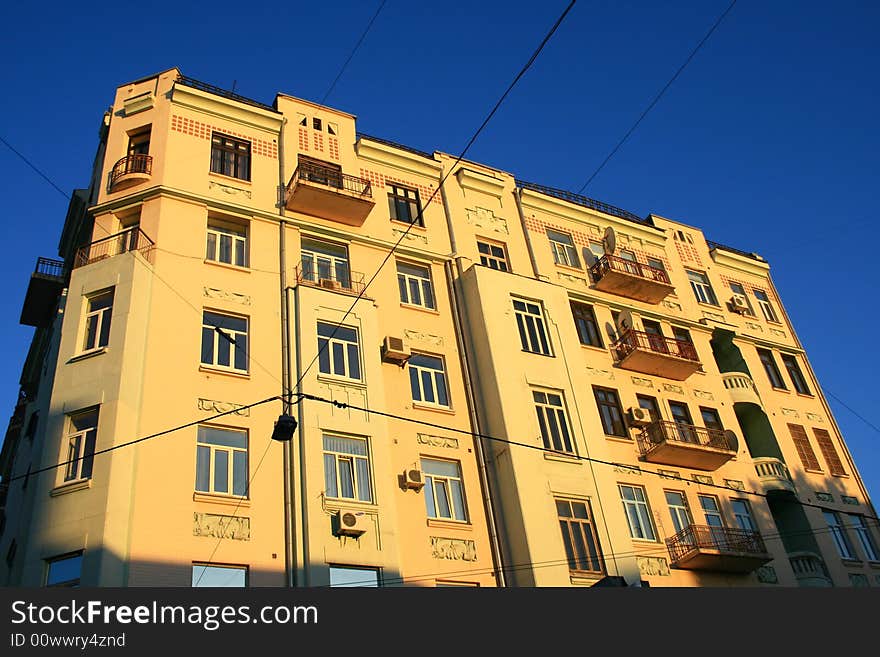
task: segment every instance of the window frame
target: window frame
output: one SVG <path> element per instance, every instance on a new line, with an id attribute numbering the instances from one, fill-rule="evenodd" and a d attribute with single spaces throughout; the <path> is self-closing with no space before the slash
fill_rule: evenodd
<path id="1" fill-rule="evenodd" d="M 407 367 L 409 372 L 411 397 L 414 405 L 447 410 L 451 409 L 451 394 L 449 386 L 449 379 L 445 365 L 445 360 L 444 356 L 420 352 L 413 352 L 407 362 Z M 430 376 L 432 394 L 434 401 L 425 400 L 425 374 Z M 425 364 L 417 365 L 416 363 L 419 358 L 439 361 L 440 365 L 439 369 L 431 367 Z M 442 391 L 446 398 L 446 404 L 438 401 L 440 397 L 438 383 L 442 381 Z M 420 400 L 416 398 L 416 391 L 414 387 L 416 383 L 421 396 Z"/>
<path id="2" fill-rule="evenodd" d="M 788 373 L 789 377 L 796 392 L 803 395 L 813 396 L 798 363 L 797 358 L 794 354 L 789 354 L 780 352 L 780 356 L 784 366 Z"/>
<path id="3" fill-rule="evenodd" d="M 506 244 L 478 237 L 476 238 L 477 248 L 480 264 L 494 270 L 506 272 L 511 272 L 507 251 Z M 481 246 L 487 247 L 488 252 L 481 251 Z M 501 250 L 501 255 L 492 252 L 496 249 Z"/>
<path id="4" fill-rule="evenodd" d="M 617 483 L 620 497 L 629 529 L 631 538 L 635 540 L 657 542 L 657 533 L 654 523 L 646 490 L 644 486 L 638 485 Z M 634 491 L 632 500 L 628 500 L 625 496 L 624 489 L 629 489 Z M 641 494 L 641 500 L 637 499 L 636 490 Z M 633 524 L 634 520 L 638 520 L 639 526 Z M 631 516 L 631 511 L 635 513 L 635 517 Z M 645 532 L 645 528 L 650 531 Z"/>
<path id="5" fill-rule="evenodd" d="M 82 564 L 84 556 L 84 550 L 77 550 L 75 551 L 66 553 L 45 559 L 45 568 L 43 580 L 43 586 L 46 588 L 79 588 L 81 584 L 82 574 Z M 54 582 L 50 582 L 53 564 L 59 563 L 74 560 L 79 560 L 79 573 L 76 578 L 63 580 Z"/>
<path id="6" fill-rule="evenodd" d="M 543 356 L 554 357 L 552 346 L 545 316 L 545 310 L 542 302 L 529 300 L 517 297 L 511 297 L 518 331 L 521 342 L 522 351 Z"/>
<path id="7" fill-rule="evenodd" d="M 769 322 L 779 324 L 781 323 L 773 307 L 768 295 L 764 290 L 757 288 L 753 288 L 753 292 L 764 317 Z M 763 298 L 758 294 L 763 295 Z"/>
<path id="8" fill-rule="evenodd" d="M 433 285 L 431 267 L 420 264 L 399 260 L 396 262 L 398 286 L 400 297 L 400 303 L 406 306 L 437 311 L 437 301 Z M 415 283 L 418 296 L 418 300 L 414 302 L 413 287 Z M 419 270 L 417 273 L 401 271 L 401 267 L 408 268 L 412 270 Z"/>
<path id="9" fill-rule="evenodd" d="M 580 262 L 572 235 L 568 233 L 553 229 L 547 228 L 545 230 L 549 241 L 555 264 L 580 269 Z M 555 239 L 551 233 L 564 239 Z"/>
<path id="10" fill-rule="evenodd" d="M 248 230 L 246 226 L 234 225 L 228 222 L 209 219 L 206 226 L 206 261 L 219 263 L 244 268 L 249 268 L 249 247 Z M 225 238 L 229 240 L 229 260 L 222 259 L 223 249 L 222 244 Z M 241 248 L 239 253 L 239 244 Z"/>
<path id="11" fill-rule="evenodd" d="M 193 562 L 191 574 L 191 588 L 247 588 L 249 585 L 250 568 L 246 565 L 224 564 Z M 230 571 L 236 571 L 242 573 L 245 581 L 239 586 L 231 586 L 219 587 L 206 584 L 200 584 L 202 579 L 209 569 L 215 571 L 219 571 L 223 570 Z M 197 580 L 196 578 L 197 568 L 202 569 Z"/>
<path id="12" fill-rule="evenodd" d="M 693 525 L 693 518 L 685 492 L 681 490 L 664 489 L 664 497 L 669 510 L 673 525 L 676 534 L 684 530 Z M 674 504 L 669 500 L 670 495 L 678 495 L 681 499 L 681 504 Z M 682 520 L 686 520 L 687 524 L 682 524 Z"/>
<path id="13" fill-rule="evenodd" d="M 570 306 L 576 330 L 579 340 L 582 345 L 595 347 L 604 349 L 604 343 L 602 339 L 600 328 L 592 305 L 577 301 L 571 300 Z"/>
<path id="14" fill-rule="evenodd" d="M 775 356 L 771 350 L 756 347 L 757 354 L 770 383 L 773 388 L 777 390 L 788 390 L 783 379 L 781 373 L 775 360 Z"/>
<path id="15" fill-rule="evenodd" d="M 382 569 L 378 567 L 363 566 L 340 564 L 328 564 L 328 587 L 351 588 L 363 587 L 374 588 L 378 588 L 382 587 Z M 375 573 L 375 584 L 358 583 L 355 579 L 355 583 L 337 584 L 332 583 L 334 570 L 367 573 Z"/>
<path id="16" fill-rule="evenodd" d="M 880 551 L 871 533 L 863 515 L 859 514 L 846 514 L 849 518 L 850 524 L 859 540 L 859 542 L 868 561 L 873 562 L 880 562 Z"/>
<path id="17" fill-rule="evenodd" d="M 348 503 L 376 504 L 372 460 L 371 445 L 368 437 L 348 435 L 330 431 L 332 432 L 322 432 L 322 458 L 324 477 L 324 494 L 327 499 L 338 500 Z M 364 454 L 340 451 L 327 447 L 327 439 L 338 439 L 362 443 L 364 447 Z M 351 467 L 347 470 L 351 476 L 352 497 L 342 495 L 343 482 L 340 476 L 341 471 L 340 461 L 350 463 Z M 330 475 L 328 468 L 328 456 L 333 458 L 333 476 L 335 491 L 335 496 L 328 486 Z M 365 463 L 366 473 L 356 465 L 359 460 Z"/>
<path id="18" fill-rule="evenodd" d="M 406 186 L 388 182 L 389 191 L 388 193 L 390 220 L 424 228 L 425 226 L 423 208 L 418 189 Z M 402 218 L 398 216 L 398 210 L 405 206 L 409 218 Z M 415 214 L 413 215 L 412 203 L 415 203 Z"/>
<path id="19" fill-rule="evenodd" d="M 98 351 L 107 347 L 109 343 L 110 331 L 112 324 L 112 312 L 115 301 L 115 286 L 85 295 L 82 347 L 80 353 L 84 354 Z M 109 296 L 109 305 L 93 309 L 93 303 Z M 95 339 L 90 347 L 89 342 L 90 335 Z M 94 319 L 94 328 L 90 329 L 91 320 Z"/>
<path id="20" fill-rule="evenodd" d="M 684 269 L 690 283 L 693 292 L 698 303 L 715 306 L 719 306 L 718 302 L 709 278 L 706 273 L 688 269 Z"/>
<path id="21" fill-rule="evenodd" d="M 425 484 L 423 488 L 425 499 L 427 517 L 431 519 L 468 524 L 470 520 L 468 510 L 466 493 L 460 461 L 424 456 L 420 456 L 420 465 Z M 429 472 L 431 462 L 455 467 L 457 475 L 439 474 Z M 442 505 L 438 503 L 437 488 L 439 484 L 445 492 L 448 515 L 442 515 Z"/>
<path id="22" fill-rule="evenodd" d="M 319 368 L 319 376 L 361 383 L 364 379 L 360 343 L 360 332 L 357 327 L 340 325 L 318 319 L 316 323 L 317 353 Z M 341 359 L 342 373 L 337 371 L 337 367 L 340 363 L 337 347 L 341 348 Z M 345 339 L 346 332 L 353 332 L 354 340 Z M 322 335 L 322 327 L 329 329 L 329 335 Z"/>
<path id="23" fill-rule="evenodd" d="M 249 499 L 250 489 L 250 458 L 249 453 L 250 443 L 248 430 L 236 427 L 230 427 L 205 424 L 197 427 L 196 453 L 196 480 L 194 488 L 197 493 L 245 499 Z M 225 445 L 203 439 L 203 429 L 213 431 L 243 436 L 244 447 L 232 445 Z M 225 482 L 226 490 L 218 490 L 217 483 L 218 452 L 225 454 L 226 464 Z M 244 482 L 236 481 L 236 454 L 244 454 Z M 207 454 L 207 485 L 200 488 L 200 464 L 204 462 L 200 454 Z M 243 484 L 243 491 L 240 485 Z"/>
<path id="24" fill-rule="evenodd" d="M 97 432 L 100 420 L 100 406 L 95 406 L 70 413 L 66 416 L 67 430 L 65 436 L 66 440 L 62 444 L 66 449 L 66 458 L 62 457 L 67 466 L 63 473 L 63 484 L 90 480 L 94 473 L 94 454 L 96 450 Z M 88 419 L 93 413 L 94 422 L 81 429 L 77 429 L 75 425 L 78 418 Z"/>
<path id="25" fill-rule="evenodd" d="M 203 315 L 201 340 L 200 361 L 201 366 L 215 370 L 245 375 L 249 374 L 250 336 L 250 318 L 246 316 L 203 308 Z M 245 321 L 245 331 L 241 331 L 222 327 L 215 324 L 207 324 L 207 314 L 233 319 Z M 238 340 L 242 335 L 245 339 L 244 354 L 245 365 L 244 369 L 234 366 L 237 360 L 236 356 L 240 347 Z M 224 365 L 219 362 L 221 340 L 229 344 L 229 357 L 230 365 Z M 213 359 L 209 363 L 204 360 L 206 345 L 205 341 L 207 329 L 212 337 L 210 344 Z M 230 335 L 224 337 L 219 331 Z"/>
<path id="26" fill-rule="evenodd" d="M 801 464 L 805 471 L 812 472 L 823 472 L 821 465 L 816 455 L 804 426 L 791 423 L 787 423 L 794 447 L 798 454 Z"/>
<path id="27" fill-rule="evenodd" d="M 629 438 L 626 421 L 620 399 L 619 392 L 615 389 L 594 385 L 592 387 L 600 419 L 605 435 L 625 438 Z M 611 400 L 604 398 L 609 395 L 614 396 Z M 604 397 L 600 400 L 600 394 Z M 617 418 L 612 417 L 616 414 Z"/>
<path id="28" fill-rule="evenodd" d="M 816 427 L 813 427 L 813 432 L 820 450 L 827 465 L 829 474 L 833 476 L 844 477 L 848 476 L 837 449 L 834 444 L 834 440 L 828 430 Z"/>
<path id="29" fill-rule="evenodd" d="M 759 532 L 758 526 L 755 521 L 753 512 L 749 500 L 742 498 L 730 498 L 729 500 L 736 526 L 743 530 L 755 532 Z M 738 511 L 737 505 L 742 505 L 742 511 Z M 746 524 L 749 526 L 744 526 Z"/>
<path id="30" fill-rule="evenodd" d="M 211 149 L 210 172 L 245 181 L 251 182 L 252 146 L 250 141 L 229 136 L 220 132 L 212 131 L 211 138 Z M 242 146 L 247 148 L 243 151 L 239 150 Z"/>
<path id="31" fill-rule="evenodd" d="M 562 453 L 570 455 L 577 455 L 576 443 L 568 415 L 563 391 L 531 388 L 532 402 L 534 404 L 538 427 L 544 449 L 548 451 Z M 559 399 L 559 404 L 551 403 L 551 396 Z M 537 396 L 543 396 L 545 400 L 540 400 Z M 558 443 L 560 448 L 555 447 L 554 443 Z"/>
<path id="32" fill-rule="evenodd" d="M 606 568 L 595 520 L 592 510 L 590 500 L 573 499 L 564 497 L 554 497 L 554 503 L 562 536 L 562 540 L 570 573 L 575 576 L 582 575 L 592 576 L 606 574 Z M 573 505 L 580 505 L 584 507 L 585 518 L 578 517 Z M 563 515 L 560 509 L 560 505 L 568 505 L 570 515 Z M 594 567 L 582 568 L 575 567 L 581 563 Z"/>
<path id="33" fill-rule="evenodd" d="M 857 560 L 854 548 L 846 532 L 844 524 L 838 512 L 823 508 L 822 512 L 830 533 L 832 541 L 836 547 L 838 555 L 841 559 L 848 560 Z"/>
<path id="34" fill-rule="evenodd" d="M 305 280 L 318 285 L 323 278 L 339 282 L 346 289 L 352 289 L 352 274 L 350 264 L 348 245 L 305 235 L 300 240 L 300 256 L 299 263 L 301 280 Z"/>

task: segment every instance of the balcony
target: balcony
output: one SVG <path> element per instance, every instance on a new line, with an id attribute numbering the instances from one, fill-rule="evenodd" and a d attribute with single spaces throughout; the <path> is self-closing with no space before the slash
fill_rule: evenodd
<path id="1" fill-rule="evenodd" d="M 151 176 L 152 164 L 152 156 L 143 154 L 135 154 L 124 157 L 117 161 L 110 173 L 109 180 L 109 191 L 116 191 L 149 180 Z"/>
<path id="2" fill-rule="evenodd" d="M 37 261 L 35 269 L 31 276 L 20 318 L 21 324 L 37 327 L 46 327 L 51 323 L 57 301 L 63 288 L 66 284 L 66 278 L 63 261 L 56 260 L 40 257 Z"/>
<path id="3" fill-rule="evenodd" d="M 666 541 L 672 566 L 683 569 L 735 573 L 749 573 L 772 560 L 772 556 L 768 553 L 760 533 L 738 528 L 690 525 Z"/>
<path id="4" fill-rule="evenodd" d="M 361 294 L 365 290 L 364 274 L 345 270 L 341 271 L 331 269 L 323 270 L 323 268 L 316 269 L 312 267 L 305 267 L 298 265 L 295 272 L 297 284 L 305 285 L 356 296 Z"/>
<path id="5" fill-rule="evenodd" d="M 670 284 L 668 276 L 664 270 L 622 258 L 614 255 L 606 254 L 590 267 L 590 271 L 595 282 L 595 288 L 599 290 L 647 303 L 656 304 L 663 300 L 667 295 L 674 291 L 674 286 Z"/>
<path id="6" fill-rule="evenodd" d="M 287 187 L 285 207 L 289 210 L 339 222 L 351 226 L 361 226 L 374 206 L 370 181 L 343 173 L 335 168 L 301 162 L 294 173 Z"/>
<path id="7" fill-rule="evenodd" d="M 724 431 L 709 429 L 681 423 L 662 421 L 655 421 L 643 429 L 637 439 L 642 461 L 709 471 L 714 471 L 736 455 L 736 451 Z"/>
<path id="8" fill-rule="evenodd" d="M 821 557 L 814 553 L 810 552 L 793 552 L 789 554 L 789 561 L 799 586 L 815 588 L 822 587 L 832 587 L 833 583 L 828 574 L 827 569 Z"/>
<path id="9" fill-rule="evenodd" d="M 138 252 L 151 263 L 155 244 L 139 227 L 133 227 L 121 232 L 91 243 L 78 249 L 74 261 L 73 267 L 77 268 L 125 253 L 132 252 Z"/>
<path id="10" fill-rule="evenodd" d="M 619 339 L 611 346 L 618 359 L 618 366 L 625 369 L 675 380 L 684 380 L 701 368 L 695 346 L 690 342 L 634 330 L 630 329 L 621 335 Z"/>
<path id="11" fill-rule="evenodd" d="M 795 487 L 786 464 L 779 459 L 770 457 L 754 458 L 755 469 L 759 481 L 765 493 L 773 491 L 782 491 L 795 492 Z"/>
<path id="12" fill-rule="evenodd" d="M 762 407 L 762 403 L 754 382 L 748 375 L 740 372 L 731 372 L 722 374 L 723 385 L 727 389 L 733 403 L 749 403 Z"/>

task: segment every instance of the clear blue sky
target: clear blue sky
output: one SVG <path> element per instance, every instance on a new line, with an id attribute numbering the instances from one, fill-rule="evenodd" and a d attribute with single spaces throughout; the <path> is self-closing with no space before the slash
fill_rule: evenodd
<path id="1" fill-rule="evenodd" d="M 652 212 L 703 228 L 709 238 L 762 255 L 771 263 L 774 279 L 823 387 L 878 427 L 877 285 L 880 280 L 873 216 L 877 206 L 880 133 L 875 126 L 880 89 L 880 4 L 861 2 L 760 2 L 741 0 L 625 146 L 584 193 L 643 215 Z M 185 74 L 270 104 L 277 91 L 320 102 L 380 1 L 271 3 L 218 1 L 210 3 L 6 2 L 2 9 L 0 133 L 64 190 L 87 186 L 100 119 L 119 84 L 178 65 Z M 730 2 L 725 0 L 655 2 L 579 0 L 557 34 L 467 156 L 529 180 L 577 191 Z M 327 104 L 357 114 L 359 130 L 429 151 L 458 152 L 566 5 L 568 0 L 420 3 L 389 0 Z M 33 330 L 17 322 L 36 256 L 54 257 L 68 202 L 0 143 L 0 177 L 4 186 L 7 244 L 0 264 L 9 292 L 0 299 L 0 351 L 6 364 L 0 379 L 0 402 L 12 413 L 18 378 Z M 829 402 L 876 504 L 880 498 L 880 435 L 829 395 Z"/>

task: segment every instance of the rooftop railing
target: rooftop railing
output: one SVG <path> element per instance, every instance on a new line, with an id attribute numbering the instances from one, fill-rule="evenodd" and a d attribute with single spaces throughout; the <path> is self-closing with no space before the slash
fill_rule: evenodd
<path id="1" fill-rule="evenodd" d="M 546 186 L 517 179 L 515 183 L 518 187 L 534 191 L 595 210 L 630 221 L 645 225 L 651 225 L 647 221 L 631 212 L 579 194 Z"/>
<path id="2" fill-rule="evenodd" d="M 180 74 L 177 79 L 180 84 L 211 93 L 223 97 L 277 113 L 277 111 L 274 107 L 259 102 L 224 89 Z"/>

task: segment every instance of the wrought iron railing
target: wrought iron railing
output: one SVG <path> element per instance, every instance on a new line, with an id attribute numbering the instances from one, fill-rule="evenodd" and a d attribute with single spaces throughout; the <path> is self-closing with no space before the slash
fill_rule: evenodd
<path id="1" fill-rule="evenodd" d="M 294 173 L 288 188 L 291 189 L 295 181 L 301 180 L 318 183 L 346 191 L 363 197 L 372 198 L 371 181 L 362 178 L 346 174 L 332 167 L 326 167 L 312 163 L 300 163 Z"/>
<path id="2" fill-rule="evenodd" d="M 670 280 L 666 271 L 652 266 L 636 262 L 617 256 L 606 254 L 594 263 L 590 269 L 595 281 L 600 280 L 608 271 L 615 271 L 666 284 L 670 284 Z"/>
<path id="3" fill-rule="evenodd" d="M 65 279 L 64 261 L 41 257 L 38 258 L 34 273 L 42 277 L 61 280 Z"/>
<path id="4" fill-rule="evenodd" d="M 137 251 L 149 261 L 152 261 L 152 254 L 155 246 L 154 242 L 141 231 L 139 227 L 134 227 L 121 232 L 91 243 L 78 249 L 75 258 L 73 267 L 77 268 L 101 260 L 128 252 Z"/>
<path id="5" fill-rule="evenodd" d="M 191 78 L 179 74 L 177 81 L 179 83 L 197 89 L 250 105 L 274 112 L 279 112 L 274 107 L 267 105 L 216 86 Z"/>
<path id="6" fill-rule="evenodd" d="M 678 562 L 692 552 L 702 550 L 717 550 L 723 553 L 733 553 L 760 556 L 767 555 L 766 547 L 760 533 L 754 531 L 738 528 L 691 525 L 680 531 L 672 537 L 665 541 L 673 563 Z"/>
<path id="7" fill-rule="evenodd" d="M 695 362 L 700 362 L 696 350 L 691 342 L 630 329 L 621 335 L 612 347 L 616 352 L 620 361 L 635 350 L 649 351 L 654 353 L 667 355 Z"/>
<path id="8" fill-rule="evenodd" d="M 119 178 L 125 175 L 137 173 L 142 174 L 151 175 L 152 163 L 152 156 L 144 154 L 135 154 L 124 157 L 117 161 L 112 170 L 110 176 L 110 187 L 112 188 Z"/>
<path id="9" fill-rule="evenodd" d="M 330 269 L 326 270 L 322 268 L 302 264 L 297 266 L 295 271 L 297 283 L 358 295 L 362 293 L 365 288 L 365 278 L 363 272 L 341 271 Z"/>
<path id="10" fill-rule="evenodd" d="M 756 260 L 763 261 L 763 258 L 754 253 L 750 253 L 713 241 L 707 240 L 708 249 L 713 250 L 717 248 L 738 254 L 745 257 Z"/>
<path id="11" fill-rule="evenodd" d="M 644 428 L 636 439 L 638 443 L 641 454 L 645 455 L 657 447 L 665 443 L 680 443 L 697 446 L 708 447 L 731 451 L 735 451 L 724 431 L 715 429 L 709 429 L 688 424 L 666 421 L 655 421 Z"/>
<path id="12" fill-rule="evenodd" d="M 546 186 L 517 179 L 515 183 L 518 187 L 535 191 L 579 205 L 586 207 L 614 216 L 644 225 L 650 225 L 647 221 L 628 211 L 582 195 Z"/>

